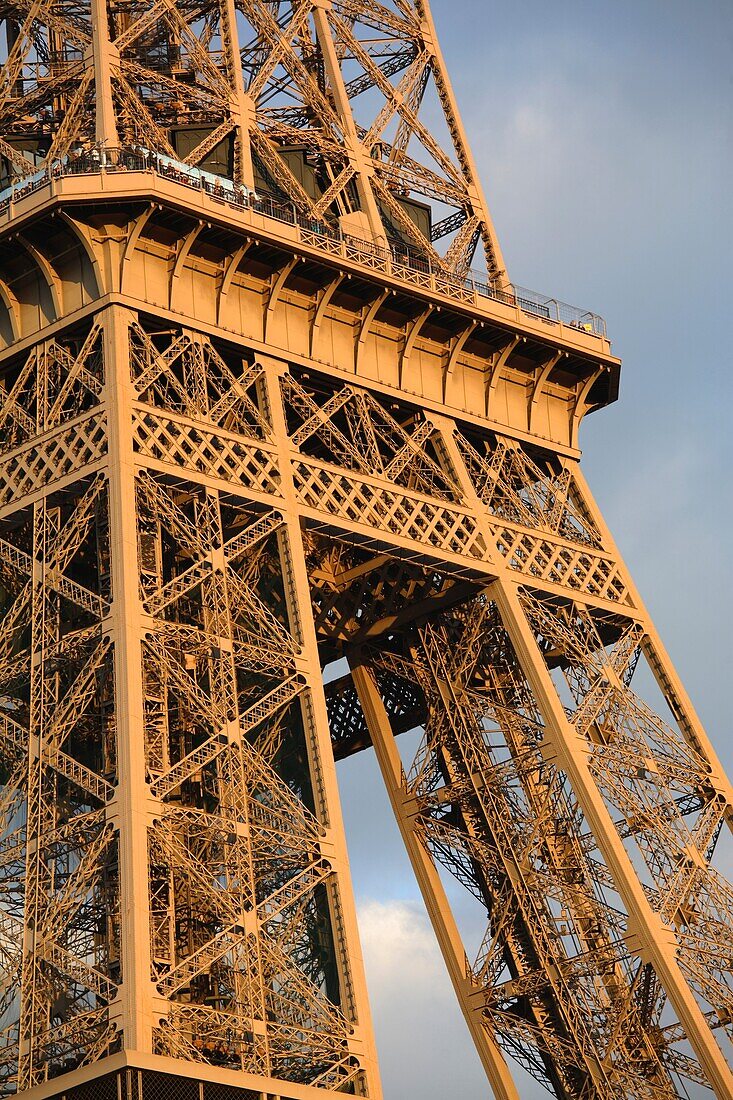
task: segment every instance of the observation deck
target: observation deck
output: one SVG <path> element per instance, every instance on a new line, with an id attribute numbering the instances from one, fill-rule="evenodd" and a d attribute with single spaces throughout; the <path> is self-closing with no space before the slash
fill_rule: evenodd
<path id="1" fill-rule="evenodd" d="M 260 197 L 254 192 L 229 180 L 152 151 L 116 150 L 112 152 L 94 151 L 75 158 L 64 158 L 0 192 L 0 216 L 11 216 L 18 201 L 46 186 L 51 180 L 82 175 L 146 171 L 210 196 L 215 200 L 239 211 L 248 210 L 284 224 L 296 226 L 302 233 L 303 243 L 314 244 L 330 253 L 361 260 L 368 267 L 416 279 L 419 286 L 436 290 L 459 301 L 475 301 L 484 298 L 517 308 L 524 313 L 550 323 L 566 326 L 606 339 L 606 322 L 600 315 L 515 284 L 501 290 L 491 287 L 484 272 L 472 268 L 463 280 L 452 278 L 433 264 L 429 258 L 406 246 L 385 248 L 363 239 L 335 230 L 324 221 L 315 221 L 300 214 L 293 204 L 282 204 L 268 197 Z"/>
<path id="2" fill-rule="evenodd" d="M 299 357 L 350 377 L 361 376 L 370 386 L 416 393 L 423 408 L 446 406 L 482 423 L 488 420 L 522 438 L 542 436 L 558 447 L 577 450 L 577 429 L 582 416 L 617 399 L 620 362 L 612 355 L 603 317 L 514 284 L 498 289 L 481 272 L 469 271 L 463 279 L 407 246 L 381 247 L 227 180 L 164 155 L 138 149 L 94 150 L 58 161 L 0 193 L 0 253 L 10 241 L 20 244 L 48 287 L 47 307 L 38 306 L 36 323 L 11 283 L 0 285 L 0 308 L 8 314 L 0 330 L 7 346 L 37 337 L 39 329 L 73 313 L 68 276 L 53 267 L 60 248 L 45 248 L 62 223 L 76 241 L 82 266 L 92 266 L 77 306 L 83 310 L 97 297 L 121 296 L 138 306 L 143 299 L 175 314 L 188 313 L 221 335 L 231 332 Z M 126 235 L 120 255 L 98 232 L 102 222 Z M 253 279 L 262 299 L 261 322 L 251 318 Z M 292 315 L 305 309 L 310 314 L 305 335 Z M 345 343 L 336 331 L 346 325 L 353 335 Z M 27 264 L 17 279 L 27 282 Z"/>

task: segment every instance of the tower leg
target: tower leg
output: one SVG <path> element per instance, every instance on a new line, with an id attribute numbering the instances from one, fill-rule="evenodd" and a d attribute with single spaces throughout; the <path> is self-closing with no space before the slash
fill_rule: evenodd
<path id="1" fill-rule="evenodd" d="M 380 1093 L 318 659 L 310 613 L 299 523 L 292 510 L 284 439 L 278 423 L 278 384 L 268 365 L 225 361 L 208 338 L 187 330 L 167 334 L 165 348 L 150 337 L 134 315 L 114 311 L 105 318 L 110 374 L 110 510 L 113 593 L 112 631 L 116 643 L 121 783 L 111 811 L 120 829 L 124 953 L 121 1016 L 127 1051 L 175 1074 L 177 1062 L 219 1067 L 226 1080 L 254 1088 L 272 1081 L 378 1097 Z M 204 463 L 199 457 L 216 416 L 242 418 L 262 477 L 247 479 L 240 442 L 233 456 L 212 445 Z M 215 462 L 228 462 L 241 481 L 223 477 Z"/>
<path id="2" fill-rule="evenodd" d="M 310 749 L 322 786 L 324 836 L 322 843 L 334 871 L 333 888 L 329 898 L 335 928 L 341 940 L 339 955 L 343 981 L 352 1005 L 353 1020 L 370 1083 L 369 1096 L 379 1097 L 381 1091 L 363 962 L 361 952 L 335 765 L 328 722 L 318 646 L 313 620 L 309 584 L 298 505 L 292 479 L 290 450 L 281 389 L 281 376 L 286 367 L 281 361 L 263 358 L 263 387 L 276 438 L 278 442 L 282 480 L 284 528 L 283 539 L 287 539 L 286 569 L 289 582 L 286 588 L 293 622 L 298 624 L 303 673 L 309 686 L 308 718 L 312 741 Z"/>
<path id="3" fill-rule="evenodd" d="M 472 979 L 471 968 L 443 886 L 436 867 L 422 843 L 414 825 L 415 815 L 411 811 L 412 800 L 406 790 L 404 773 L 386 710 L 371 672 L 354 657 L 351 667 L 352 677 L 369 729 L 382 776 L 416 877 L 425 899 L 431 921 L 459 1003 L 496 1100 L 518 1100 L 519 1095 L 503 1055 L 493 1036 L 482 1020 L 482 1001 L 480 985 Z"/>
<path id="4" fill-rule="evenodd" d="M 460 582 L 406 554 L 399 540 L 423 504 L 378 472 L 360 490 L 376 518 L 374 538 L 338 534 L 338 518 L 311 538 L 314 612 L 326 649 L 344 644 L 352 666 L 351 682 L 333 686 L 334 742 L 348 752 L 363 746 L 360 722 L 367 726 L 411 860 L 474 1039 L 496 1089 L 506 1089 L 500 1047 L 563 1098 L 677 1096 L 678 1082 L 709 1083 L 721 1098 L 732 1083 L 722 1048 L 730 1003 L 730 889 L 715 869 L 713 853 L 728 808 L 725 783 L 687 729 L 668 726 L 630 686 L 651 632 L 623 565 L 585 497 L 574 462 L 554 460 L 545 472 L 512 440 L 484 440 L 483 458 L 452 421 L 432 414 L 398 457 L 380 455 L 377 438 L 405 441 L 400 426 L 372 401 L 346 392 L 333 398 L 291 437 L 300 444 L 320 421 L 320 445 L 340 448 L 335 464 L 364 462 L 356 447 L 370 447 L 371 468 L 446 481 L 456 505 L 434 506 L 440 538 L 460 506 L 472 517 L 488 579 Z M 437 866 L 449 869 L 485 907 L 489 925 L 477 959 L 467 960 Z M 422 735 L 411 767 L 402 768 L 394 737 L 413 728 Z M 321 463 L 321 485 L 349 517 L 352 497 L 341 505 L 339 476 Z M 348 421 L 354 442 L 329 434 L 335 413 Z M 301 451 L 293 465 L 307 465 Z"/>
<path id="5" fill-rule="evenodd" d="M 106 367 L 106 400 L 109 422 L 109 489 L 110 557 L 113 595 L 109 627 L 115 654 L 115 686 L 119 763 L 119 785 L 106 813 L 119 832 L 122 939 L 122 994 L 118 1006 L 118 1022 L 130 1049 L 152 1054 L 153 1004 L 155 993 L 151 978 L 148 854 L 148 830 L 152 816 L 146 777 L 145 742 L 145 712 L 142 667 L 143 610 L 141 606 L 134 454 L 130 426 L 135 395 L 130 378 L 129 311 L 113 306 L 99 317 L 104 329 L 104 355 Z"/>

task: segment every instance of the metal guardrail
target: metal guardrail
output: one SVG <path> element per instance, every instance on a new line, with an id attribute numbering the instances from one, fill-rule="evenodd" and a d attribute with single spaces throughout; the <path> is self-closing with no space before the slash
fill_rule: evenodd
<path id="1" fill-rule="evenodd" d="M 472 270 L 462 279 L 435 264 L 429 257 L 405 245 L 378 246 L 371 242 L 342 233 L 323 221 L 303 214 L 292 204 L 283 204 L 267 196 L 262 196 L 235 182 L 164 155 L 140 148 L 109 150 L 94 146 L 90 151 L 57 160 L 0 192 L 0 216 L 15 202 L 43 188 L 51 179 L 104 172 L 151 172 L 184 186 L 206 193 L 215 200 L 239 209 L 254 211 L 279 222 L 296 226 L 304 243 L 467 303 L 486 298 L 518 309 L 551 324 L 562 324 L 591 335 L 606 338 L 606 324 L 601 316 L 513 284 L 504 289 L 492 287 L 484 273 Z"/>

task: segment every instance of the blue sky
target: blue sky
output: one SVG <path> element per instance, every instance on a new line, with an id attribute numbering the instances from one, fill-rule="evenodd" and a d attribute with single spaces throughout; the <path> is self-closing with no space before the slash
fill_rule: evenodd
<path id="1" fill-rule="evenodd" d="M 729 710 L 731 591 L 731 432 L 733 358 L 730 349 L 733 145 L 733 3 L 714 0 L 632 0 L 505 4 L 476 0 L 432 0 L 435 22 L 512 280 L 605 315 L 615 352 L 624 359 L 620 401 L 587 421 L 581 436 L 586 474 L 690 693 L 730 773 L 733 765 Z M 452 997 L 415 885 L 368 755 L 339 766 L 349 843 L 387 1100 L 403 1096 L 430 1100 L 491 1095 Z M 547 1095 L 526 1084 L 522 1100 Z"/>

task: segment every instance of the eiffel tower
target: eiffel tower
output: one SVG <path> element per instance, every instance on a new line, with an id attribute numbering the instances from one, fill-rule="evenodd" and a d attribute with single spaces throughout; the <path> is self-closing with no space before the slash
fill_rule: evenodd
<path id="1" fill-rule="evenodd" d="M 601 319 L 509 281 L 425 0 L 2 0 L 0 105 L 0 1096 L 76 1100 L 320 1100 L 336 1094 L 382 1097 L 334 763 L 372 747 L 464 1017 L 496 1100 L 518 1100 L 517 1064 L 562 1100 L 732 1098 L 733 890 L 716 868 L 716 843 L 732 824 L 733 792 L 579 470 L 578 426 L 617 398 L 619 370 Z M 460 885 L 481 905 L 486 933 L 469 955 L 449 899 Z"/>

